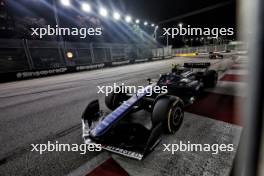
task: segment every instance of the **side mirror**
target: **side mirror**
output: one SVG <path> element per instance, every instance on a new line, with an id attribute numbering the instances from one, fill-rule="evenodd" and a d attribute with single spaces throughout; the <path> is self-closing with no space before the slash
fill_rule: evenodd
<path id="1" fill-rule="evenodd" d="M 100 116 L 100 111 L 99 100 L 95 100 L 91 102 L 90 102 L 85 109 L 83 114 L 82 117 L 83 120 L 87 120 L 90 127 L 92 123 L 92 122 L 97 120 Z"/>
<path id="2" fill-rule="evenodd" d="M 151 84 L 151 78 L 147 78 L 148 84 Z"/>

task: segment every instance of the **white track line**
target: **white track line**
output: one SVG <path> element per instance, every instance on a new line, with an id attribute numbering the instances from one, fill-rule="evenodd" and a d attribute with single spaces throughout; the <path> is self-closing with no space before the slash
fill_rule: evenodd
<path id="1" fill-rule="evenodd" d="M 248 70 L 246 69 L 239 70 L 231 69 L 227 71 L 226 74 L 240 75 L 243 76 L 244 75 L 248 75 Z"/>

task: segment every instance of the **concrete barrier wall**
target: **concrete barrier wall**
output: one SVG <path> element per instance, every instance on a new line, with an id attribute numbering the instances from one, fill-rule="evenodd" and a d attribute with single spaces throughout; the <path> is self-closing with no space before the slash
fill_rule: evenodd
<path id="1" fill-rule="evenodd" d="M 172 49 L 172 46 L 164 47 L 151 46 L 144 44 L 124 44 L 102 43 L 92 43 L 70 42 L 47 41 L 0 39 L 0 74 L 5 74 L 14 73 L 19 75 L 18 78 L 31 77 L 59 73 L 63 73 L 69 71 L 76 71 L 99 68 L 107 66 L 111 66 L 155 60 L 170 58 L 177 55 L 175 54 L 185 53 L 219 51 L 231 49 L 228 45 L 208 46 L 188 48 Z M 69 52 L 73 57 L 68 57 Z"/>
<path id="2" fill-rule="evenodd" d="M 19 73 L 19 78 L 46 75 L 65 72 L 99 68 L 107 66 L 114 66 L 118 65 L 152 60 L 153 58 L 158 59 L 164 59 L 165 56 L 171 56 L 171 47 L 165 47 L 161 48 L 140 44 L 122 44 L 100 43 L 91 43 L 69 42 L 46 41 L 28 40 L 10 40 L 0 39 L 0 74 Z M 68 57 L 69 52 L 73 57 Z M 56 69 L 64 68 L 61 70 L 56 70 Z"/>

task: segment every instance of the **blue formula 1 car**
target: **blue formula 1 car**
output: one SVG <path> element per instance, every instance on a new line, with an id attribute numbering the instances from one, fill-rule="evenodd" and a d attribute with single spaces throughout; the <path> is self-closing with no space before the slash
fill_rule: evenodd
<path id="1" fill-rule="evenodd" d="M 216 86 L 218 79 L 218 73 L 214 70 L 208 68 L 212 65 L 208 62 L 202 62 L 200 63 L 186 63 L 185 62 L 183 66 L 177 65 L 173 65 L 173 67 L 170 73 L 162 74 L 159 79 L 157 84 L 160 86 L 167 86 L 168 94 L 180 97 L 184 102 L 186 104 L 191 103 L 198 97 L 202 94 L 205 88 L 213 88 Z"/>
<path id="2" fill-rule="evenodd" d="M 150 80 L 148 85 L 141 90 L 134 94 L 126 93 L 112 93 L 105 97 L 105 104 L 111 111 L 110 113 L 104 112 L 100 109 L 98 100 L 95 100 L 88 104 L 83 114 L 82 119 L 83 138 L 86 144 L 94 143 L 101 144 L 102 148 L 106 150 L 132 158 L 140 160 L 147 154 L 153 150 L 156 145 L 160 142 L 163 133 L 174 134 L 180 127 L 184 117 L 184 106 L 188 104 L 192 98 L 196 96 L 200 90 L 208 85 L 212 86 L 215 84 L 216 74 L 208 70 L 208 64 L 199 64 L 185 64 L 185 67 L 173 67 L 172 72 L 167 74 L 161 75 L 160 79 L 154 83 Z M 153 90 L 154 87 L 160 87 L 162 86 L 167 86 L 169 90 L 165 93 L 154 93 L 149 96 L 148 93 Z M 202 72 L 194 72 L 193 67 L 198 68 L 206 69 Z"/>

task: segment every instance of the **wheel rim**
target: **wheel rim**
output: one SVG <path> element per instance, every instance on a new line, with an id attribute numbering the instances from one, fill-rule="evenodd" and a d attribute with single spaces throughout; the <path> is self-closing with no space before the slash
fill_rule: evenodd
<path id="1" fill-rule="evenodd" d="M 183 117 L 181 108 L 180 107 L 176 107 L 174 111 L 172 121 L 173 119 L 173 124 L 174 126 L 178 126 L 178 125 L 180 122 L 182 118 Z"/>

